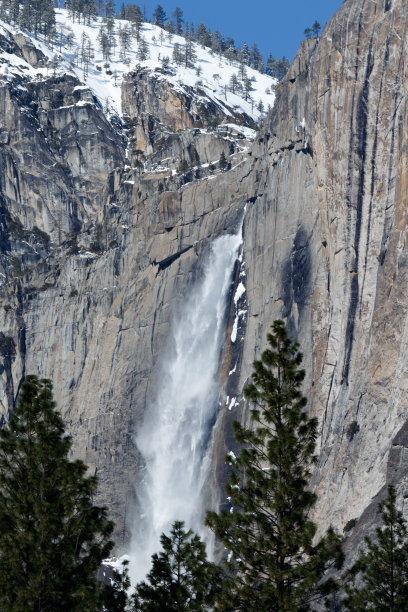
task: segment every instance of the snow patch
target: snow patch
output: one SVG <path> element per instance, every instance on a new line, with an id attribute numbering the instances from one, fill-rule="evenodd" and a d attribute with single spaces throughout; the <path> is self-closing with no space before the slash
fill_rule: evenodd
<path id="1" fill-rule="evenodd" d="M 79 255 L 80 258 L 88 259 L 92 259 L 97 257 L 97 255 L 96 254 L 89 251 L 85 251 L 87 252 L 81 253 Z"/>
<path id="2" fill-rule="evenodd" d="M 233 326 L 231 334 L 231 342 L 234 343 L 235 343 L 237 338 L 238 324 L 239 319 L 238 315 L 236 315 Z"/>
<path id="3" fill-rule="evenodd" d="M 245 292 L 245 287 L 243 283 L 241 282 L 240 282 L 237 288 L 235 293 L 234 300 L 235 304 L 237 304 L 239 300 Z"/>
<path id="4" fill-rule="evenodd" d="M 235 397 L 233 397 L 230 402 L 228 406 L 228 410 L 231 411 L 234 406 L 238 405 L 238 403 L 239 403 Z"/>
<path id="5" fill-rule="evenodd" d="M 237 364 L 235 364 L 234 368 L 231 370 L 230 370 L 228 375 L 230 376 L 234 373 L 236 372 Z"/>

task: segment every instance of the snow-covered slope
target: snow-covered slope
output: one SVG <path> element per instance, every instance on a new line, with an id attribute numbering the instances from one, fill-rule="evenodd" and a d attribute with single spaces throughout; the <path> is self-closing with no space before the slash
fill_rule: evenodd
<path id="1" fill-rule="evenodd" d="M 89 25 L 73 23 L 65 9 L 56 10 L 57 32 L 57 42 L 52 46 L 44 41 L 41 37 L 37 40 L 33 35 L 27 33 L 35 47 L 40 50 L 49 61 L 39 62 L 35 66 L 23 59 L 5 51 L 0 52 L 0 78 L 10 79 L 18 75 L 36 79 L 71 72 L 87 84 L 108 112 L 121 115 L 121 83 L 124 74 L 139 64 L 153 70 L 161 66 L 161 60 L 165 57 L 172 58 L 173 48 L 176 43 L 184 46 L 185 38 L 173 35 L 170 42 L 166 32 L 160 28 L 149 23 L 144 23 L 140 33 L 148 45 L 149 58 L 140 63 L 137 58 L 138 42 L 132 37 L 131 46 L 124 57 L 120 52 L 119 30 L 129 23 L 120 19 L 115 21 L 116 30 L 115 37 L 114 54 L 109 63 L 109 69 L 105 68 L 98 37 L 102 19 L 98 18 Z M 256 120 L 263 114 L 257 109 L 261 100 L 265 111 L 274 103 L 274 95 L 273 91 L 276 79 L 246 66 L 247 77 L 252 83 L 251 99 L 245 100 L 243 96 L 232 93 L 228 88 L 231 77 L 239 72 L 239 65 L 219 55 L 214 54 L 209 48 L 194 44 L 197 57 L 194 68 L 187 68 L 170 63 L 169 74 L 163 74 L 161 78 L 168 80 L 174 88 L 199 85 L 214 102 L 221 103 L 244 113 Z M 92 48 L 93 58 L 85 75 L 79 57 L 85 34 Z M 17 31 L 5 23 L 0 21 L 0 34 L 8 39 Z M 68 37 L 72 38 L 68 48 Z"/>

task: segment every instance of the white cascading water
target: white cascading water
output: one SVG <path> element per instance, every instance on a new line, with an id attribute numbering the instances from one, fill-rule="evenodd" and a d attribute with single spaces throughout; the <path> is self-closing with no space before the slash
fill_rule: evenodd
<path id="1" fill-rule="evenodd" d="M 143 482 L 138 484 L 137 492 L 142 514 L 135 519 L 130 558 L 130 572 L 133 583 L 144 578 L 151 566 L 151 555 L 160 550 L 160 534 L 169 532 L 172 523 L 176 520 L 185 520 L 186 527 L 202 533 L 205 508 L 201 495 L 205 479 L 205 459 L 218 405 L 217 377 L 221 350 L 225 334 L 225 308 L 234 266 L 242 239 L 241 231 L 236 235 L 222 236 L 213 242 L 210 255 L 206 263 L 202 279 L 197 283 L 172 324 L 172 332 L 165 358 L 154 404 L 148 411 L 143 425 L 137 436 L 137 445 L 145 460 L 146 467 Z"/>

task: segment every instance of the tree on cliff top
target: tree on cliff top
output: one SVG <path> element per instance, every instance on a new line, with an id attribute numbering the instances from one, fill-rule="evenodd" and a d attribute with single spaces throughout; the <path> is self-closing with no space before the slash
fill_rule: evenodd
<path id="1" fill-rule="evenodd" d="M 71 461 L 67 458 L 71 447 L 71 439 L 64 434 L 64 425 L 52 399 L 52 388 L 50 380 L 40 380 L 35 376 L 27 376 L 22 386 L 18 405 L 8 424 L 0 433 L 0 609 L 15 612 L 40 610 L 44 612 L 95 611 L 100 595 L 100 587 L 95 580 L 95 573 L 101 562 L 110 552 L 113 544 L 109 539 L 113 529 L 113 523 L 107 520 L 106 509 L 92 505 L 97 483 L 96 477 L 85 477 L 87 468 L 81 460 Z"/>
<path id="2" fill-rule="evenodd" d="M 269 348 L 262 354 L 261 361 L 255 361 L 252 382 L 244 393 L 253 405 L 251 416 L 253 427 L 247 428 L 234 422 L 235 438 L 243 446 L 238 458 L 232 452 L 226 457 L 232 468 L 227 491 L 232 509 L 207 513 L 207 523 L 221 540 L 228 552 L 225 564 L 230 576 L 220 602 L 222 610 L 271 611 L 308 610 L 313 601 L 323 598 L 337 588 L 336 582 L 323 576 L 330 567 L 341 567 L 343 558 L 340 538 L 330 529 L 320 541 L 314 544 L 316 525 L 307 517 L 316 500 L 316 496 L 308 487 L 312 467 L 315 462 L 315 441 L 317 433 L 317 421 L 308 417 L 305 410 L 306 402 L 300 391 L 305 372 L 299 368 L 303 356 L 298 352 L 298 344 L 290 342 L 283 322 L 278 320 L 272 326 L 273 333 L 268 335 Z"/>
<path id="3" fill-rule="evenodd" d="M 395 612 L 407 609 L 408 595 L 408 531 L 406 522 L 401 513 L 396 508 L 396 495 L 394 487 L 390 486 L 388 490 L 388 497 L 379 505 L 383 526 L 376 529 L 377 541 L 373 542 L 369 537 L 365 538 L 366 550 L 360 552 L 356 562 L 344 577 L 350 582 L 346 587 L 347 596 L 343 603 L 345 610 L 351 610 L 355 612 L 367 610 L 385 610 Z M 360 586 L 356 586 L 355 580 L 360 578 Z"/>
<path id="4" fill-rule="evenodd" d="M 312 26 L 313 27 L 307 27 L 304 31 L 306 38 L 312 37 L 317 38 L 319 37 L 321 29 L 321 27 L 320 23 L 316 20 L 315 21 Z"/>

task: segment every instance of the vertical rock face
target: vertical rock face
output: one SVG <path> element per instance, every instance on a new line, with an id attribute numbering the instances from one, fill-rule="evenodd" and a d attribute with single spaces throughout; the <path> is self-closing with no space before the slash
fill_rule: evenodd
<path id="1" fill-rule="evenodd" d="M 1 126 L 5 126 L 0 151 L 2 284 L 0 291 L 1 324 L 0 347 L 0 412 L 3 425 L 12 410 L 24 374 L 33 372 L 53 379 L 55 399 L 73 438 L 73 451 L 99 476 L 99 502 L 108 506 L 117 526 L 116 541 L 120 548 L 128 543 L 136 477 L 142 464 L 134 439 L 147 406 L 153 401 L 163 352 L 172 317 L 202 271 L 202 262 L 214 237 L 236 231 L 241 221 L 245 199 L 243 187 L 243 151 L 249 146 L 241 131 L 217 126 L 224 116 L 220 107 L 215 115 L 207 108 L 199 121 L 203 131 L 167 118 L 168 107 L 152 107 L 151 90 L 159 86 L 142 74 L 141 84 L 130 94 L 124 86 L 124 104 L 129 116 L 125 134 L 122 125 L 109 123 L 90 92 L 70 76 L 42 81 L 3 82 L 0 88 Z M 160 129 L 148 132 L 143 153 L 149 172 L 141 172 L 140 166 L 132 168 L 132 154 L 126 160 L 127 146 L 140 116 L 138 104 L 157 113 L 156 120 L 165 128 L 166 138 L 160 141 Z M 177 167 L 181 156 L 198 167 L 181 176 L 157 168 L 163 149 Z M 210 162 L 217 162 L 222 150 L 238 168 L 225 174 L 208 168 Z M 197 111 L 187 94 L 181 96 L 164 88 L 163 95 L 177 101 L 185 114 Z M 201 180 L 194 181 L 199 169 Z"/>
<path id="2" fill-rule="evenodd" d="M 405 2 L 347 0 L 327 27 L 315 49 L 310 41 L 306 41 L 278 95 L 277 104 L 254 153 L 259 158 L 255 169 L 266 179 L 260 190 L 263 194 L 248 213 L 245 228 L 249 310 L 245 364 L 258 348 L 271 320 L 280 315 L 286 317 L 304 352 L 311 409 L 321 422 L 320 461 L 313 481 L 320 498 L 316 517 L 323 523 L 340 527 L 360 514 L 387 481 L 396 481 L 402 497 L 406 491 L 403 470 L 390 470 L 389 462 L 406 462 L 403 445 L 394 438 L 406 421 L 407 390 L 406 331 L 407 286 L 406 277 L 407 194 L 407 49 L 406 45 L 408 9 Z"/>
<path id="3" fill-rule="evenodd" d="M 117 524 L 117 545 L 125 547 L 134 499 L 134 481 L 142 462 L 135 444 L 135 433 L 153 396 L 173 315 L 201 273 L 202 259 L 214 237 L 236 231 L 244 215 L 243 268 L 236 273 L 235 284 L 246 282 L 246 294 L 231 301 L 227 340 L 220 370 L 221 408 L 214 436 L 213 472 L 218 483 L 222 480 L 224 450 L 230 445 L 229 418 L 246 414 L 236 399 L 247 380 L 273 320 L 282 316 L 303 348 L 311 412 L 319 417 L 321 455 L 313 482 L 320 498 L 315 517 L 323 528 L 332 522 L 340 530 L 350 518 L 373 516 L 369 505 L 387 482 L 396 482 L 401 498 L 405 493 L 408 318 L 407 273 L 407 41 L 408 9 L 405 0 L 346 0 L 318 40 L 305 40 L 285 80 L 278 87 L 276 104 L 252 147 L 228 126 L 219 126 L 223 108 L 199 110 L 187 92 L 173 91 L 154 76 L 138 71 L 129 75 L 122 91 L 127 127 L 110 125 L 88 91 L 68 77 L 56 82 L 0 86 L 0 215 L 2 264 L 0 358 L 1 414 L 4 422 L 12 409 L 23 375 L 28 372 L 53 378 L 57 401 L 74 441 L 74 452 L 99 474 L 101 502 L 108 505 Z M 231 170 L 214 173 L 206 167 L 223 153 L 230 157 Z M 197 168 L 183 179 L 172 172 L 183 157 Z M 20 46 L 20 54 L 34 55 L 19 40 L 2 42 Z M 142 154 L 146 172 L 124 165 L 140 161 Z M 50 100 L 54 85 L 60 98 Z M 170 171 L 159 168 L 164 157 Z"/>
<path id="4" fill-rule="evenodd" d="M 230 122 L 254 126 L 253 120 L 247 115 L 221 101 L 216 102 L 209 97 L 205 90 L 199 87 L 195 88 L 178 82 L 172 83 L 162 77 L 171 75 L 171 71 L 158 68 L 153 72 L 148 69 L 139 67 L 127 74 L 122 84 L 122 107 L 125 121 L 129 131 L 129 142 L 128 153 L 131 164 L 146 160 L 149 168 L 160 166 L 164 159 L 165 168 L 176 168 L 184 158 L 191 166 L 199 166 L 219 158 L 222 151 L 227 155 L 234 152 L 233 141 L 220 137 L 220 131 L 223 135 L 228 127 L 222 125 L 217 132 L 217 128 L 228 116 Z"/>
<path id="5" fill-rule="evenodd" d="M 46 81 L 20 80 L 21 82 L 3 83 L 0 87 L 0 114 L 2 118 L 0 136 L 0 181 L 2 198 L 13 220 L 25 228 L 39 227 L 59 242 L 71 232 L 80 230 L 82 226 L 100 207 L 96 203 L 101 197 L 107 173 L 119 166 L 123 166 L 124 157 L 120 139 L 108 123 L 88 88 L 81 85 L 76 78 L 67 75 L 63 78 L 51 78 Z"/>

